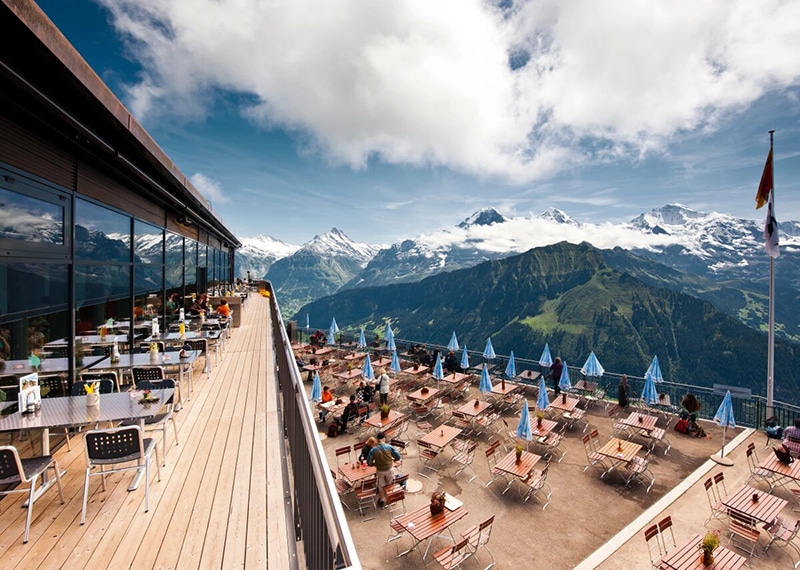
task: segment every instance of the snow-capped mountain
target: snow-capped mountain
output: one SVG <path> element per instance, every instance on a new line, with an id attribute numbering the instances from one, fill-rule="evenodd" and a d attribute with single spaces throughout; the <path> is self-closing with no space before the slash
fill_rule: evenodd
<path id="1" fill-rule="evenodd" d="M 267 235 L 258 235 L 250 238 L 239 238 L 243 246 L 236 250 L 235 261 L 235 276 L 240 277 L 245 277 L 249 271 L 253 279 L 263 279 L 274 262 L 295 253 L 301 246 L 291 245 Z"/>

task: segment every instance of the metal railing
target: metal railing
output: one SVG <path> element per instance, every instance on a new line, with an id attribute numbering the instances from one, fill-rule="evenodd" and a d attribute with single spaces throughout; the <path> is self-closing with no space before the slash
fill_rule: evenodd
<path id="1" fill-rule="evenodd" d="M 291 503 L 296 540 L 302 543 L 307 567 L 312 570 L 325 570 L 345 568 L 360 570 L 361 566 L 350 530 L 335 487 L 304 388 L 271 284 L 266 283 L 270 296 L 270 306 L 273 323 L 273 335 L 284 432 L 291 464 L 290 469 Z"/>

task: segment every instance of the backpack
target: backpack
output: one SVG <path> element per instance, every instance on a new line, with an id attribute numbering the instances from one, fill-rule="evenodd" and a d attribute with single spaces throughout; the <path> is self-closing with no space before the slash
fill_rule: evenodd
<path id="1" fill-rule="evenodd" d="M 687 419 L 680 419 L 676 422 L 675 426 L 675 430 L 679 432 L 684 434 L 688 433 L 689 429 L 689 424 Z"/>
<path id="2" fill-rule="evenodd" d="M 334 438 L 338 437 L 339 433 L 339 426 L 337 422 L 332 422 L 334 423 L 329 424 L 327 435 L 330 438 Z"/>

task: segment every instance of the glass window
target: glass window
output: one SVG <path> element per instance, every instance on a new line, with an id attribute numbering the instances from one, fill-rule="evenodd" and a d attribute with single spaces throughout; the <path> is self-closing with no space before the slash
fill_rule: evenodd
<path id="1" fill-rule="evenodd" d="M 111 261 L 130 262 L 130 217 L 81 199 L 77 199 L 75 206 L 75 255 L 77 260 Z"/>
<path id="2" fill-rule="evenodd" d="M 162 265 L 135 265 L 135 294 L 161 293 L 164 269 Z"/>
<path id="3" fill-rule="evenodd" d="M 60 310 L 14 320 L 0 325 L 0 357 L 10 360 L 22 360 L 27 358 L 33 350 L 39 350 L 43 361 L 48 351 L 43 347 L 46 343 L 67 337 L 69 333 L 69 312 L 65 310 Z"/>
<path id="4" fill-rule="evenodd" d="M 68 278 L 67 264 L 21 263 L 0 263 L 0 321 L 4 320 L 9 315 L 20 313 L 43 312 L 54 307 L 66 307 L 68 302 Z"/>
<path id="5" fill-rule="evenodd" d="M 65 204 L 54 203 L 8 189 L 0 186 L 0 240 L 11 240 L 61 245 L 65 244 Z"/>
<path id="6" fill-rule="evenodd" d="M 75 269 L 75 281 L 76 307 L 79 308 L 87 304 L 93 304 L 98 301 L 105 301 L 109 299 L 118 299 L 130 296 L 130 265 L 116 265 L 112 264 L 102 265 L 76 264 Z"/>
<path id="7" fill-rule="evenodd" d="M 190 238 L 186 238 L 186 242 L 185 250 L 186 252 L 184 264 L 187 268 L 192 268 L 196 266 L 197 250 L 198 243 Z"/>
<path id="8" fill-rule="evenodd" d="M 183 277 L 184 271 L 183 266 L 166 266 L 165 270 L 166 286 L 167 289 L 183 288 Z M 193 268 L 191 271 L 194 272 Z"/>
<path id="9" fill-rule="evenodd" d="M 164 230 L 155 226 L 137 219 L 134 223 L 135 247 L 134 246 L 135 262 L 139 263 L 154 264 L 163 264 L 163 248 Z"/>
<path id="10" fill-rule="evenodd" d="M 183 245 L 184 237 L 167 230 L 165 242 L 166 258 L 165 263 L 169 265 L 178 265 L 183 264 Z"/>
<path id="11" fill-rule="evenodd" d="M 207 252 L 208 246 L 205 244 L 198 244 L 198 260 L 197 262 L 198 266 L 203 267 L 208 266 L 207 257 L 208 259 Z"/>

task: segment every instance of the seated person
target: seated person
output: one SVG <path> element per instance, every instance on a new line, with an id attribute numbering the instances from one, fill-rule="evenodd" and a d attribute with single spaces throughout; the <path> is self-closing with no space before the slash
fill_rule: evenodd
<path id="1" fill-rule="evenodd" d="M 424 345 L 418 352 L 417 357 L 420 365 L 425 366 L 433 366 L 433 360 L 430 354 L 426 349 Z"/>
<path id="2" fill-rule="evenodd" d="M 207 293 L 202 293 L 197 300 L 198 306 L 199 304 L 200 309 L 209 314 L 210 310 L 209 297 Z"/>
<path id="3" fill-rule="evenodd" d="M 444 365 L 446 370 L 451 373 L 458 371 L 460 371 L 460 369 L 457 357 L 455 355 L 454 351 L 450 350 L 444 360 Z"/>
<path id="4" fill-rule="evenodd" d="M 324 386 L 322 390 L 321 397 L 321 403 L 333 402 L 333 395 L 330 390 L 329 386 Z M 329 412 L 323 408 L 320 408 L 319 417 L 320 415 L 320 421 L 324 422 L 326 417 Z"/>
<path id="5" fill-rule="evenodd" d="M 358 407 L 355 395 L 351 395 L 349 402 L 345 407 L 341 416 L 334 419 L 339 425 L 339 433 L 347 433 L 347 426 L 350 421 L 358 416 Z"/>
<path id="6" fill-rule="evenodd" d="M 362 406 L 368 406 L 374 399 L 374 388 L 370 385 L 365 382 L 366 381 L 361 381 L 358 388 L 356 390 L 356 399 L 358 404 Z"/>
<path id="7" fill-rule="evenodd" d="M 359 456 L 359 462 L 365 463 L 372 448 L 376 446 L 378 442 L 374 436 L 370 436 L 366 441 L 364 447 L 362 447 L 361 452 Z"/>
<path id="8" fill-rule="evenodd" d="M 783 433 L 783 444 L 790 453 L 794 455 L 800 454 L 800 418 L 796 418 L 794 421 L 794 425 L 786 428 Z"/>
<path id="9" fill-rule="evenodd" d="M 219 306 L 217 307 L 216 312 L 221 316 L 226 318 L 230 317 L 231 310 L 227 300 L 226 299 L 222 299 Z"/>

